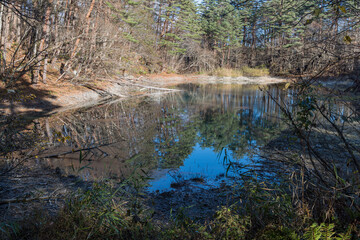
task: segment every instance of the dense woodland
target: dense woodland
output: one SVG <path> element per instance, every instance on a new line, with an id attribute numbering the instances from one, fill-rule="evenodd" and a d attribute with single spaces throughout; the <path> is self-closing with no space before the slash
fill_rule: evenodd
<path id="1" fill-rule="evenodd" d="M 137 74 L 164 72 L 204 72 L 219 68 L 240 68 L 244 66 L 268 68 L 272 74 L 298 75 L 319 74 L 325 71 L 330 74 L 351 73 L 358 70 L 360 49 L 359 42 L 360 3 L 356 0 L 243 0 L 233 1 L 227 0 L 205 1 L 181 0 L 121 0 L 94 0 L 90 1 L 76 0 L 1 0 L 0 11 L 1 53 L 1 77 L 7 85 L 27 74 L 33 83 L 46 82 L 49 66 L 59 73 L 59 80 L 64 77 L 82 79 L 99 76 L 128 73 Z"/>
<path id="2" fill-rule="evenodd" d="M 360 239 L 360 229 L 360 0 L 69 0 L 0 0 L 0 92 L 11 113 L 8 117 L 1 111 L 0 135 L 0 210 L 16 211 L 18 203 L 32 211 L 30 216 L 18 209 L 18 214 L 28 217 L 21 223 L 11 223 L 4 217 L 0 223 L 0 238 L 11 239 Z M 238 204 L 219 205 L 209 222 L 200 222 L 190 219 L 184 212 L 189 208 L 182 206 L 172 215 L 173 205 L 169 204 L 170 219 L 156 219 L 143 191 L 149 179 L 143 169 L 129 173 L 130 177 L 119 183 L 111 178 L 96 182 L 90 188 L 82 181 L 83 189 L 66 188 L 66 184 L 73 186 L 76 177 L 64 175 L 61 169 L 44 168 L 40 163 L 69 154 L 78 162 L 79 172 L 84 170 L 93 160 L 93 155 L 121 160 L 130 165 L 137 163 L 149 168 L 156 166 L 179 167 L 197 144 L 202 147 L 209 147 L 220 153 L 227 147 L 234 152 L 233 158 L 241 158 L 254 142 L 259 144 L 264 164 L 274 171 L 275 175 L 261 174 L 262 168 L 243 174 L 242 165 L 224 159 L 223 164 L 230 171 L 238 174 L 236 186 L 208 190 L 219 195 L 226 193 Z M 40 92 L 39 87 L 49 89 L 48 95 L 58 100 L 51 88 L 65 80 L 75 84 L 96 79 L 130 85 L 134 75 L 153 73 L 204 73 L 210 75 L 220 70 L 240 72 L 247 68 L 279 76 L 296 77 L 298 81 L 270 87 L 254 87 L 255 96 L 241 91 L 237 93 L 215 88 L 188 84 L 182 96 L 171 95 L 166 101 L 149 93 L 155 99 L 124 102 L 120 101 L 100 102 L 98 107 L 55 115 L 53 119 L 35 119 L 15 112 L 18 102 L 32 110 L 31 99 Z M 33 203 L 51 203 L 54 197 L 65 201 L 57 213 L 45 217 L 43 209 L 37 217 Z M 179 191 L 172 191 L 168 194 L 146 195 L 153 200 L 157 197 L 177 199 Z M 53 147 L 67 152 L 41 155 Z M 194 191 L 188 198 L 196 198 L 201 205 L 208 195 L 201 199 Z M 65 168 L 76 171 L 71 161 Z M 37 118 L 42 117 L 44 113 L 33 111 Z M 113 151 L 113 155 L 104 154 L 107 149 Z M 55 186 L 52 193 L 47 182 Z M 42 84 L 31 89 L 30 84 Z M 28 90 L 34 95 L 22 95 Z M 37 183 L 45 188 L 38 191 Z M 95 172 L 102 169 L 95 164 Z"/>

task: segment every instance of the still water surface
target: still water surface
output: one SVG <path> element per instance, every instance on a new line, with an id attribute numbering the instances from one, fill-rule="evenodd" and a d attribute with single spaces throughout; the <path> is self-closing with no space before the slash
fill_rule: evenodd
<path id="1" fill-rule="evenodd" d="M 63 114 L 47 120 L 45 124 L 47 130 L 45 134 L 56 147 L 50 147 L 49 151 L 66 152 L 74 148 L 92 148 L 87 151 L 67 154 L 57 158 L 49 158 L 48 163 L 53 167 L 59 167 L 65 174 L 79 174 L 84 180 L 99 178 L 125 178 L 142 169 L 153 178 L 149 182 L 148 191 L 166 191 L 174 187 L 174 183 L 179 183 L 192 179 L 204 179 L 200 185 L 211 187 L 234 178 L 236 174 L 230 171 L 228 167 L 230 162 L 235 163 L 243 169 L 257 166 L 259 159 L 260 148 L 274 138 L 284 125 L 281 120 L 281 113 L 279 108 L 266 92 L 261 90 L 259 85 L 202 85 L 186 84 L 177 87 L 184 91 L 163 95 L 156 95 L 113 102 L 75 112 Z M 265 87 L 277 101 L 289 101 L 291 95 L 290 90 L 284 91 L 282 85 L 272 85 Z M 59 135 L 70 137 L 63 143 L 57 142 Z"/>

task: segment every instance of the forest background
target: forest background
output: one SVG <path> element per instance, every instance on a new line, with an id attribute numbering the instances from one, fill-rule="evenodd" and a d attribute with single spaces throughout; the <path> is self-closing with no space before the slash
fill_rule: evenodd
<path id="1" fill-rule="evenodd" d="M 0 5 L 0 29 L 1 35 L 0 76 L 6 86 L 10 86 L 22 78 L 27 78 L 32 83 L 47 82 L 49 68 L 57 72 L 56 82 L 63 78 L 75 80 L 86 80 L 109 75 L 160 73 L 195 73 L 213 72 L 219 69 L 267 68 L 272 75 L 313 76 L 326 72 L 327 75 L 352 74 L 359 70 L 359 20 L 360 3 L 356 0 L 247 0 L 236 1 L 226 0 L 196 2 L 192 0 L 121 0 L 94 0 L 90 1 L 74 0 L 1 0 Z"/>
<path id="2" fill-rule="evenodd" d="M 159 225 L 149 225 L 148 219 L 137 212 L 131 213 L 114 202 L 112 188 L 100 187 L 70 199 L 57 219 L 49 221 L 37 220 L 30 228 L 25 223 L 21 233 L 8 224 L 0 225 L 0 230 L 6 235 L 18 239 L 37 234 L 44 234 L 41 239 L 64 239 L 80 235 L 89 238 L 144 239 L 143 234 L 152 239 L 158 238 L 205 239 L 276 239 L 287 234 L 289 239 L 321 239 L 315 235 L 332 236 L 335 222 L 338 234 L 332 239 L 355 239 L 359 234 L 359 178 L 360 167 L 359 152 L 359 117 L 360 65 L 360 0 L 206 0 L 200 1 L 179 0 L 0 0 L 0 62 L 1 96 L 10 99 L 10 109 L 14 108 L 13 102 L 26 102 L 32 95 L 15 94 L 17 86 L 41 85 L 48 89 L 51 84 L 61 84 L 66 81 L 77 85 L 97 79 L 111 79 L 121 76 L 161 73 L 203 73 L 224 75 L 257 73 L 299 78 L 297 99 L 291 103 L 277 102 L 299 145 L 299 155 L 291 153 L 286 162 L 295 165 L 293 189 L 288 190 L 289 184 L 279 190 L 249 181 L 244 187 L 246 208 L 236 209 L 221 209 L 212 224 L 199 226 L 180 214 L 166 231 Z M 28 155 L 19 157 L 10 155 L 21 148 L 32 149 L 35 142 L 33 136 L 21 134 L 25 123 L 17 121 L 17 114 L 3 118 L 1 152 L 11 163 L 0 176 L 6 176 L 28 159 Z M 324 79 L 347 80 L 347 89 L 330 89 L 324 94 L 312 84 L 320 77 Z M 338 116 L 326 104 L 334 100 L 349 100 L 353 111 L 347 115 L 343 113 Z M 329 137 L 325 142 L 323 135 L 318 134 L 320 128 Z M 317 147 L 320 143 L 327 146 L 330 151 L 322 151 L 326 146 Z M 292 110 L 292 106 L 298 107 L 297 111 Z"/>

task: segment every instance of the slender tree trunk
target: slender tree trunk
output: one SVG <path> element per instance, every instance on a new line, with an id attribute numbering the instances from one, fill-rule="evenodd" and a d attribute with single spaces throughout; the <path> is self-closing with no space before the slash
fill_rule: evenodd
<path id="1" fill-rule="evenodd" d="M 93 32 L 92 36 L 93 34 L 92 41 L 92 45 L 90 51 L 90 52 L 95 51 L 96 51 L 97 39 L 97 32 L 99 24 L 99 20 L 100 10 L 102 6 L 102 0 L 100 0 L 99 3 L 98 7 L 97 7 L 95 23 Z"/>
<path id="2" fill-rule="evenodd" d="M 164 22 L 162 31 L 160 37 L 160 38 L 164 36 L 167 32 L 168 24 L 170 16 L 170 11 L 167 11 L 166 16 L 166 18 Z M 172 5 L 170 2 L 168 8 L 170 9 Z"/>
<path id="3" fill-rule="evenodd" d="M 241 55 L 242 53 L 242 59 L 247 59 L 246 53 L 247 53 L 246 49 L 247 33 L 247 29 L 246 25 L 248 20 L 247 19 L 247 18 L 244 19 L 243 34 L 242 49 Z M 244 62 L 244 61 L 245 60 L 241 61 Z M 240 64 L 242 64 L 241 62 Z"/>
<path id="4" fill-rule="evenodd" d="M 4 10 L 4 6 L 5 5 L 1 4 L 0 11 L 0 36 L 1 34 L 0 43 L 0 47 L 1 53 L 0 60 L 0 67 L 1 67 L 0 71 L 4 71 L 3 66 L 4 68 L 5 63 L 3 63 L 3 50 L 2 51 L 1 49 L 3 49 L 3 42 L 4 44 L 3 33 L 3 22 Z"/>
<path id="5" fill-rule="evenodd" d="M 54 0 L 54 12 L 53 17 L 52 24 L 54 27 L 54 44 L 56 47 L 56 44 L 60 41 L 59 36 L 58 24 L 59 14 L 58 10 L 59 8 L 59 4 L 58 0 Z M 59 55 L 60 51 L 61 50 L 57 48 L 54 53 L 53 60 L 52 58 L 52 63 L 55 65 L 57 62 L 57 56 Z"/>
<path id="6" fill-rule="evenodd" d="M 85 37 L 87 37 L 90 29 L 90 26 L 91 14 L 95 4 L 96 0 L 92 0 L 90 7 L 87 14 L 85 18 L 86 22 L 85 35 Z M 81 37 L 79 36 L 76 41 L 74 47 L 73 51 L 72 52 L 71 57 L 72 59 L 75 55 L 77 51 L 79 43 L 80 43 Z"/>
<path id="7" fill-rule="evenodd" d="M 227 63 L 229 67 L 233 67 L 231 65 L 231 47 L 228 47 L 228 48 Z"/>
<path id="8" fill-rule="evenodd" d="M 71 21 L 72 13 L 72 2 L 71 0 L 67 0 L 66 3 L 65 9 L 67 9 L 65 15 L 65 19 L 67 20 L 67 24 L 66 25 L 68 30 L 70 30 Z"/>
<path id="9" fill-rule="evenodd" d="M 5 73 L 7 62 L 7 50 L 8 46 L 9 28 L 9 24 L 10 16 L 8 13 L 8 8 L 4 8 L 3 13 L 4 17 L 3 25 L 2 42 L 3 49 L 2 53 L 3 63 L 3 70 Z"/>
<path id="10" fill-rule="evenodd" d="M 256 49 L 256 15 L 255 17 L 252 28 L 252 33 L 251 31 L 252 37 L 251 52 L 251 56 L 250 65 L 253 66 L 257 63 L 255 63 Z"/>
<path id="11" fill-rule="evenodd" d="M 33 55 L 35 58 L 38 54 L 38 45 L 37 41 L 38 35 L 38 28 L 35 27 L 34 30 L 34 36 L 31 43 L 29 44 L 33 46 Z M 34 69 L 31 70 L 31 83 L 33 84 L 37 84 L 38 82 L 37 73 L 38 69 L 38 64 L 36 64 Z"/>
<path id="12" fill-rule="evenodd" d="M 17 17 L 17 25 L 16 29 L 17 31 L 16 36 L 16 40 L 20 45 L 21 37 L 21 29 L 22 25 L 20 17 Z"/>
<path id="13" fill-rule="evenodd" d="M 159 5 L 159 9 L 157 22 L 156 33 L 156 45 L 158 50 L 158 42 L 161 40 L 158 40 L 158 38 L 161 39 L 161 35 L 159 36 L 160 31 L 161 27 L 161 13 L 162 7 L 162 3 L 160 0 Z"/>
<path id="14" fill-rule="evenodd" d="M 13 11 L 12 13 L 12 24 L 11 33 L 12 31 L 11 38 L 12 42 L 17 42 L 17 29 L 18 17 Z"/>
<path id="15" fill-rule="evenodd" d="M 46 47 L 47 49 L 49 41 L 50 23 L 51 7 L 52 1 L 49 1 L 47 9 L 45 15 L 45 22 L 43 28 L 43 37 L 40 44 L 40 51 L 42 51 L 45 46 L 45 44 L 47 45 Z M 47 78 L 47 72 L 48 58 L 48 54 L 46 50 L 45 50 L 44 54 L 45 54 L 44 58 L 44 62 L 43 77 L 42 81 L 46 84 Z"/>
<path id="16" fill-rule="evenodd" d="M 243 29 L 243 35 L 244 33 L 243 38 L 242 47 L 245 48 L 246 46 L 247 32 L 246 26 L 244 24 Z M 245 18 L 245 22 L 246 24 L 246 20 Z"/>

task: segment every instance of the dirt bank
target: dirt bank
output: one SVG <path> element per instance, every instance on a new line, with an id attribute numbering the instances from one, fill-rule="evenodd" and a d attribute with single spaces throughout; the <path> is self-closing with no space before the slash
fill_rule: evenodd
<path id="1" fill-rule="evenodd" d="M 0 112 L 5 115 L 20 113 L 37 116 L 47 116 L 61 111 L 98 104 L 111 98 L 122 98 L 141 95 L 162 93 L 166 92 L 177 91 L 172 86 L 185 83 L 210 84 L 265 84 L 278 83 L 287 81 L 289 79 L 269 77 L 219 77 L 202 75 L 156 74 L 158 75 L 138 76 L 130 76 L 113 78 L 99 79 L 86 83 L 82 83 L 56 82 L 55 78 L 48 81 L 48 84 L 42 84 L 32 85 L 26 81 L 20 83 L 12 89 L 0 88 Z"/>

